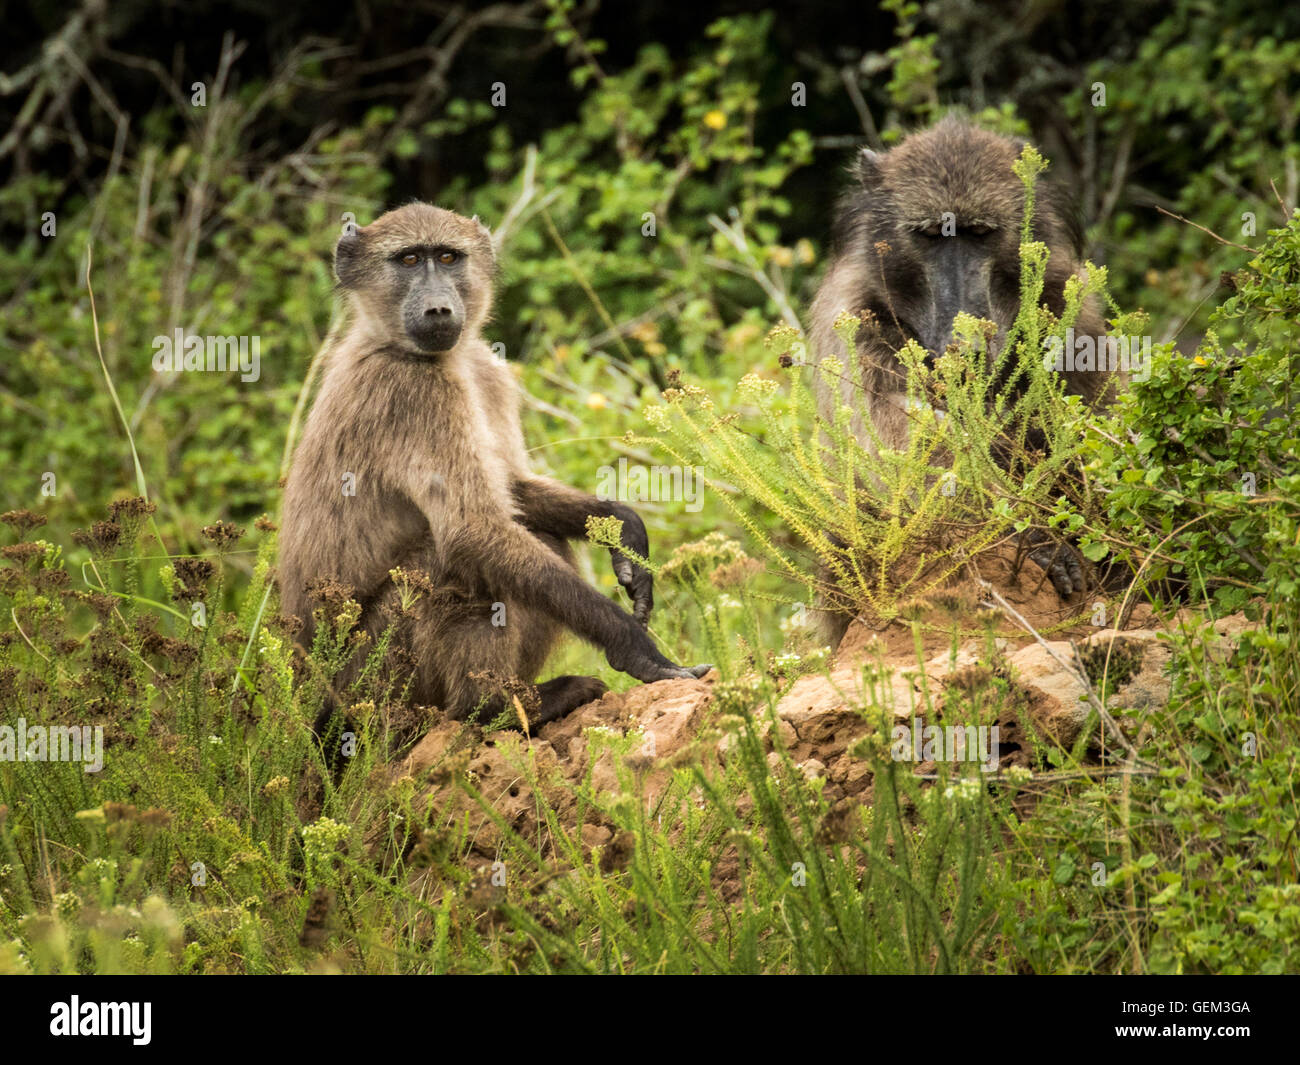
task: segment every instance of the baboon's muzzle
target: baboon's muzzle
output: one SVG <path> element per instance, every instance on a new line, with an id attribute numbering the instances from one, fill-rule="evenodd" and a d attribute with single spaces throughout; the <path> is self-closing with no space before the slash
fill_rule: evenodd
<path id="1" fill-rule="evenodd" d="M 427 312 L 420 319 L 407 323 L 407 332 L 413 342 L 423 351 L 431 354 L 449 351 L 456 346 L 462 332 L 463 324 L 459 316 L 431 314 Z"/>
<path id="2" fill-rule="evenodd" d="M 435 276 L 411 292 L 404 308 L 404 326 L 409 337 L 422 351 L 430 354 L 448 351 L 456 346 L 464 327 L 464 310 L 462 301 L 455 285 Z"/>
<path id="3" fill-rule="evenodd" d="M 935 254 L 931 259 L 926 270 L 931 299 L 923 320 L 918 322 L 920 343 L 934 356 L 942 354 L 953 338 L 953 321 L 958 313 L 963 311 L 976 317 L 987 318 L 991 317 L 990 280 L 992 260 L 983 248 L 959 236 L 939 238 Z"/>

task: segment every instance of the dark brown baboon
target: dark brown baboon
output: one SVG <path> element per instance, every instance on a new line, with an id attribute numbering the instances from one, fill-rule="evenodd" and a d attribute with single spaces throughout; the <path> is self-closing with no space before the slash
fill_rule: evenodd
<path id="1" fill-rule="evenodd" d="M 1019 243 L 1024 207 L 1024 188 L 1012 168 L 1024 145 L 951 118 L 910 136 L 885 154 L 864 150 L 858 156 L 854 184 L 840 202 L 834 226 L 832 260 L 813 303 L 810 338 L 815 363 L 833 354 L 847 367 L 838 391 L 817 377 L 821 415 L 829 418 L 838 403 L 853 408 L 853 432 L 865 446 L 873 446 L 865 425 L 868 418 L 885 448 L 903 448 L 908 438 L 906 371 L 895 353 L 911 337 L 934 356 L 944 351 L 952 339 L 952 321 L 960 310 L 996 323 L 998 331 L 988 348 L 992 360 L 1019 310 L 1020 276 Z M 1052 181 L 1040 179 L 1036 187 L 1033 235 L 1050 250 L 1042 300 L 1055 314 L 1063 312 L 1066 279 L 1082 271 L 1082 231 L 1068 198 Z M 1057 590 L 1065 597 L 1086 586 L 1079 560 L 1048 548 L 1030 556 L 1045 564 Z M 1093 404 L 1110 400 L 1119 378 L 1110 372 L 1062 371 L 1066 389 Z M 856 358 L 849 358 L 833 327 L 839 313 L 872 313 L 858 334 Z M 1074 327 L 1076 335 L 1103 336 L 1106 326 L 1096 306 L 1086 304 Z M 1015 367 L 1002 366 L 999 389 L 1021 388 Z"/>
<path id="2" fill-rule="evenodd" d="M 410 694 L 416 704 L 436 705 L 457 719 L 494 717 L 504 703 L 498 682 L 532 684 L 562 628 L 603 647 L 611 666 L 646 682 L 701 675 L 708 667 L 680 668 L 659 653 L 643 626 L 652 606 L 652 576 L 618 551 L 612 552 L 615 573 L 634 601 L 631 615 L 583 581 L 572 566 L 567 541 L 582 536 L 591 515 L 623 519 L 622 546 L 644 558 L 649 553 L 644 525 L 632 510 L 529 473 L 520 423 L 518 386 L 509 367 L 495 358 L 479 334 L 490 308 L 495 259 L 489 233 L 478 221 L 418 202 L 387 213 L 367 227 L 352 227 L 337 242 L 334 271 L 350 306 L 351 324 L 328 355 L 323 381 L 295 455 L 284 499 L 279 571 L 284 612 L 304 618 L 303 644 L 310 647 L 314 628 L 308 585 L 325 578 L 349 587 L 363 609 L 361 625 L 374 638 L 396 620 L 396 638 L 414 660 Z M 605 690 L 596 678 L 566 676 L 541 684 L 533 725 L 556 719 Z M 418 601 L 404 614 L 389 571 L 397 567 L 419 574 Z M 336 683 L 340 691 L 356 674 L 355 660 Z"/>

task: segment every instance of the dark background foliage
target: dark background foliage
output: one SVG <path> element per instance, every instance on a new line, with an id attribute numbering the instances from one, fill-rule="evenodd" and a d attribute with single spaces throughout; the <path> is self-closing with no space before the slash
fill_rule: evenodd
<path id="1" fill-rule="evenodd" d="M 546 30 L 548 5 L 540 0 L 488 3 L 394 2 L 236 3 L 92 0 L 84 5 L 5 2 L 0 9 L 7 36 L 5 74 L 24 70 L 81 14 L 70 40 L 90 77 L 64 86 L 32 114 L 24 114 L 24 92 L 0 93 L 0 126 L 19 138 L 0 159 L 0 178 L 39 172 L 54 177 L 60 196 L 91 195 L 106 167 L 115 129 L 107 100 L 136 118 L 172 109 L 162 75 L 181 86 L 216 75 L 226 33 L 244 43 L 231 88 L 268 78 L 304 47 L 322 49 L 309 78 L 293 86 L 292 107 L 269 107 L 252 119 L 251 137 L 263 159 L 303 142 L 321 128 L 357 125 L 376 104 L 396 107 L 399 119 L 381 136 L 379 159 L 392 176 L 391 199 L 436 199 L 454 177 L 475 185 L 488 179 L 489 130 L 480 126 L 456 135 L 418 135 L 415 150 L 395 150 L 403 132 L 435 117 L 448 99 L 486 99 L 493 81 L 504 80 L 517 90 L 493 123 L 505 123 L 518 143 L 575 120 L 584 94 L 569 78 L 578 45 L 560 46 Z M 1147 226 L 1161 225 L 1149 206 L 1179 204 L 1190 176 L 1205 169 L 1216 120 L 1249 122 L 1230 86 L 1215 81 L 1230 63 L 1211 47 L 1300 37 L 1300 8 L 1266 3 L 1036 2 L 939 0 L 918 5 L 919 32 L 934 33 L 934 89 L 941 104 L 979 110 L 1008 105 L 1032 130 L 1046 154 L 1075 186 L 1090 222 L 1100 211 L 1134 210 Z M 770 63 L 761 82 L 767 111 L 758 124 L 759 140 L 775 145 L 793 120 L 805 124 L 823 151 L 820 165 L 791 178 L 787 237 L 819 234 L 840 175 L 833 163 L 865 134 L 845 80 L 852 80 L 881 130 L 900 112 L 879 72 L 898 19 L 885 7 L 820 0 L 791 4 L 710 0 L 687 4 L 623 4 L 584 0 L 567 15 L 584 38 L 605 42 L 599 62 L 610 70 L 626 69 L 646 43 L 657 42 L 677 57 L 699 48 L 706 28 L 720 17 L 771 10 Z M 1124 76 L 1123 120 L 1092 121 L 1084 112 L 1090 83 L 1105 70 Z M 1299 82 L 1293 69 L 1264 110 L 1275 122 L 1278 149 L 1290 145 Z M 795 79 L 809 84 L 810 104 L 804 112 L 782 106 Z M 168 131 L 151 126 L 150 133 L 180 136 L 183 113 L 172 110 Z M 6 238 L 21 239 L 23 226 L 5 217 Z M 1113 149 L 1127 142 L 1119 163 Z"/>

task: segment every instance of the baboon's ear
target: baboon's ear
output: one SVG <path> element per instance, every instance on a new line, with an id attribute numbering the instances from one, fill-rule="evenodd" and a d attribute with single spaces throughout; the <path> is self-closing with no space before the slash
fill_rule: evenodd
<path id="1" fill-rule="evenodd" d="M 358 286 L 362 276 L 363 245 L 364 241 L 362 229 L 354 225 L 347 228 L 336 244 L 334 260 L 335 276 L 344 287 L 353 288 Z"/>
<path id="2" fill-rule="evenodd" d="M 471 221 L 476 227 L 479 240 L 494 268 L 495 268 L 496 252 L 495 243 L 490 228 L 476 215 L 472 216 Z"/>
<path id="3" fill-rule="evenodd" d="M 858 154 L 855 167 L 855 173 L 861 185 L 868 190 L 878 187 L 882 179 L 880 165 L 881 155 L 869 148 L 864 147 Z"/>

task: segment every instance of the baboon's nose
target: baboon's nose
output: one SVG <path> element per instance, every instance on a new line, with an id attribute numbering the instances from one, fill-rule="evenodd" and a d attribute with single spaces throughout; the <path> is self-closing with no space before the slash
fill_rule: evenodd
<path id="1" fill-rule="evenodd" d="M 459 340 L 463 325 L 460 313 L 456 309 L 440 304 L 433 304 L 424 309 L 417 319 L 407 319 L 407 332 L 418 347 L 427 352 L 450 351 Z"/>

